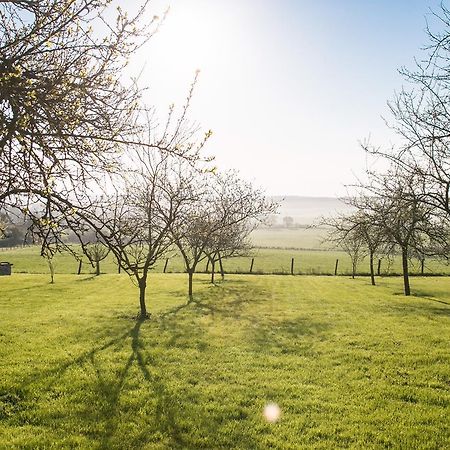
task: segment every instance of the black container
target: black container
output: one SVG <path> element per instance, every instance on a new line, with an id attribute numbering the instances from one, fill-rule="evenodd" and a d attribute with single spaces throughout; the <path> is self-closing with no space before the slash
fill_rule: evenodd
<path id="1" fill-rule="evenodd" d="M 5 275 L 11 275 L 12 269 L 12 264 L 8 262 L 0 262 L 0 276 Z"/>

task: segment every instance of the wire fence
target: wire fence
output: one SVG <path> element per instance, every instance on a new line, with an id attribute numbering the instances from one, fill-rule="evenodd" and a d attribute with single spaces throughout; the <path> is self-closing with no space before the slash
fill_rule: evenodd
<path id="1" fill-rule="evenodd" d="M 328 250 L 308 250 L 265 248 L 256 250 L 251 255 L 232 258 L 222 259 L 223 274 L 274 275 L 297 275 L 352 276 L 352 267 L 350 257 L 343 252 Z M 13 264 L 13 273 L 49 273 L 47 261 L 39 255 L 39 249 L 34 246 L 22 246 L 11 248 L 1 248 L 0 253 L 0 262 L 9 262 Z M 81 263 L 68 253 L 55 256 L 53 263 L 56 273 L 77 274 L 93 274 L 96 268 L 85 259 Z M 450 275 L 450 266 L 443 261 L 430 259 L 423 261 L 411 260 L 409 270 L 410 275 L 435 276 Z M 375 275 L 380 276 L 397 276 L 402 274 L 401 258 L 397 257 L 392 260 L 380 258 L 375 261 Z M 154 273 L 181 273 L 185 272 L 183 260 L 179 255 L 174 254 L 169 258 L 163 259 L 157 263 L 153 269 Z M 113 257 L 109 255 L 100 265 L 101 273 L 119 273 L 124 271 L 120 269 Z M 359 264 L 355 276 L 367 276 L 371 275 L 367 258 Z M 196 273 L 211 273 L 211 267 L 205 259 L 197 267 Z M 220 275 L 220 265 L 216 263 L 215 272 Z"/>

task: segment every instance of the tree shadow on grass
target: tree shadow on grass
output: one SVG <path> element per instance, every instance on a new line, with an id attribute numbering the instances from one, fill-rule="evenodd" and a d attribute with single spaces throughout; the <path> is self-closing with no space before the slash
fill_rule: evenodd
<path id="1" fill-rule="evenodd" d="M 273 320 L 273 318 L 262 313 L 260 309 L 254 306 L 271 300 L 271 292 L 257 287 L 246 280 L 240 280 L 240 285 L 236 286 L 233 279 L 233 283 L 214 286 L 210 284 L 211 288 L 203 290 L 196 294 L 192 300 L 169 310 L 159 316 L 163 326 L 168 327 L 176 317 L 181 318 L 190 314 L 192 318 L 208 316 L 218 320 L 223 319 L 243 320 L 247 322 L 242 328 L 245 332 L 255 351 L 274 354 L 315 354 L 314 347 L 317 340 L 322 338 L 333 325 L 329 322 L 316 321 L 301 316 L 295 319 L 283 320 Z M 186 334 L 186 330 L 173 328 L 174 338 L 172 342 L 177 342 Z M 181 320 L 177 320 L 177 327 L 180 327 Z"/>
<path id="2" fill-rule="evenodd" d="M 130 336 L 131 331 L 127 331 L 116 338 L 108 340 L 107 342 L 88 351 L 81 353 L 78 357 L 66 361 L 52 368 L 42 371 L 37 374 L 34 372 L 23 379 L 21 383 L 22 388 L 32 385 L 45 383 L 46 389 L 50 389 L 64 374 L 68 370 L 75 366 L 80 366 L 93 358 L 98 353 L 118 344 Z"/>
<path id="3" fill-rule="evenodd" d="M 229 318 L 233 318 L 238 319 L 244 316 L 248 315 L 252 317 L 257 316 L 254 311 L 254 307 L 271 299 L 271 292 L 261 287 L 256 286 L 247 280 L 238 280 L 239 284 L 236 285 L 233 279 L 233 284 L 229 285 L 225 284 L 220 286 L 221 289 L 214 288 L 203 292 L 199 299 L 199 304 L 204 307 L 212 305 L 216 306 L 217 312 Z"/>
<path id="4" fill-rule="evenodd" d="M 76 278 L 76 281 L 79 282 L 83 282 L 92 281 L 98 277 L 97 275 L 93 274 L 94 275 L 85 276 L 81 278 Z"/>
<path id="5" fill-rule="evenodd" d="M 213 449 L 217 442 L 218 431 L 230 418 L 218 408 L 214 414 L 206 406 L 211 400 L 204 395 L 200 387 L 181 377 L 180 367 L 189 367 L 189 358 L 197 359 L 202 352 L 205 360 L 202 364 L 208 364 L 206 330 L 200 319 L 207 315 L 215 314 L 219 318 L 235 318 L 242 314 L 248 304 L 264 300 L 265 293 L 252 290 L 253 297 L 231 285 L 224 289 L 208 289 L 198 294 L 192 303 L 178 306 L 159 316 L 155 320 L 134 322 L 132 327 L 117 327 L 97 338 L 106 341 L 70 359 L 58 363 L 46 370 L 28 375 L 21 384 L 29 387 L 30 397 L 24 399 L 30 412 L 22 417 L 27 420 L 39 411 L 39 426 L 49 426 L 60 435 L 73 436 L 82 433 L 103 448 L 138 448 L 152 441 L 162 443 L 168 448 L 197 448 L 202 445 Z M 258 440 L 237 418 L 236 424 L 228 434 L 221 437 L 229 443 L 237 442 L 244 448 L 260 448 Z M 68 403 L 59 404 L 58 399 L 53 397 L 53 390 L 69 397 Z M 194 364 L 189 378 L 201 377 L 198 367 Z M 71 408 L 67 418 L 61 416 L 61 408 Z M 127 342 L 131 339 L 129 351 Z M 219 445 L 226 448 L 233 445 Z M 73 388 L 68 382 L 75 383 Z"/>
<path id="6" fill-rule="evenodd" d="M 172 398 L 163 380 L 165 375 L 162 369 L 157 367 L 155 360 L 147 350 L 140 336 L 143 323 L 158 327 L 157 323 L 149 321 L 137 321 L 131 329 L 115 338 L 80 355 L 71 361 L 67 361 L 38 374 L 32 374 L 21 383 L 21 401 L 25 406 L 16 408 L 18 413 L 24 411 L 27 407 L 32 418 L 36 400 L 31 401 L 27 394 L 35 398 L 48 397 L 53 402 L 52 389 L 70 369 L 82 373 L 88 368 L 92 368 L 95 375 L 95 382 L 86 384 L 86 395 L 74 391 L 69 394 L 78 405 L 74 404 L 75 418 L 71 412 L 72 419 L 68 423 L 75 421 L 83 429 L 93 423 L 102 422 L 100 429 L 88 431 L 89 436 L 97 441 L 101 448 L 122 448 L 116 435 L 118 427 L 128 425 L 121 422 L 122 414 L 121 396 L 131 388 L 126 384 L 137 370 L 141 375 L 142 383 L 139 387 L 140 396 L 139 403 L 136 407 L 136 420 L 143 430 L 137 435 L 129 437 L 136 440 L 135 445 L 127 441 L 126 448 L 137 448 L 145 444 L 146 439 L 151 439 L 151 433 L 162 432 L 170 442 L 170 448 L 195 448 L 190 445 L 188 429 L 179 424 L 186 406 Z M 125 341 L 131 337 L 131 350 L 122 367 L 111 373 L 111 366 L 105 366 L 101 354 L 125 348 Z M 71 426 L 61 421 L 61 416 L 57 409 L 47 407 L 40 414 L 39 425 L 51 424 L 52 429 L 61 426 L 60 433 L 66 435 L 72 434 Z M 139 418 L 138 412 L 150 400 L 157 405 L 149 412 L 153 419 L 153 426 L 146 430 L 148 418 Z M 206 426 L 209 418 L 197 418 L 195 426 Z M 169 330 L 160 329 L 162 333 L 171 334 L 178 324 L 173 323 Z M 192 339 L 193 332 L 185 326 L 186 340 Z M 175 347 L 170 341 L 169 335 L 163 344 L 166 348 Z M 19 421 L 24 420 L 30 425 L 29 416 L 27 412 Z M 63 383 L 59 390 L 72 390 Z M 155 369 L 152 374 L 149 369 L 149 365 Z M 208 436 L 214 432 L 208 429 Z M 192 392 L 188 397 L 192 399 Z M 10 408 L 12 414 L 16 412 Z M 119 353 L 116 358 L 121 358 Z"/>
<path id="7" fill-rule="evenodd" d="M 159 315 L 159 319 L 164 320 L 183 312 L 190 310 L 194 313 L 200 313 L 200 316 L 207 315 L 232 318 L 240 318 L 243 311 L 247 306 L 251 306 L 263 301 L 262 295 L 268 293 L 263 289 L 257 288 L 246 280 L 237 280 L 241 284 L 245 284 L 249 289 L 243 290 L 244 286 L 235 286 L 235 279 L 232 284 L 217 284 L 205 283 L 209 287 L 197 293 L 194 292 L 192 297 L 188 298 L 186 302 L 172 308 Z"/>
<path id="8" fill-rule="evenodd" d="M 315 354 L 314 348 L 318 339 L 320 340 L 332 327 L 330 323 L 313 321 L 309 318 L 299 317 L 295 319 L 278 321 L 261 321 L 255 324 L 252 330 L 251 342 L 254 344 L 254 350 L 264 353 L 279 354 L 301 354 L 307 356 L 311 356 Z"/>
<path id="9" fill-rule="evenodd" d="M 404 314 L 405 312 L 423 315 L 426 314 L 431 314 L 443 316 L 450 316 L 450 303 L 429 295 L 429 294 L 423 291 L 414 291 L 410 298 L 405 296 L 405 303 L 401 304 L 390 305 L 387 309 Z M 427 302 L 419 304 L 409 302 L 407 301 L 413 299 L 421 299 Z M 403 293 L 395 293 L 399 296 L 404 295 Z M 436 304 L 446 305 L 444 307 L 440 307 Z"/>
<path id="10" fill-rule="evenodd" d="M 426 292 L 420 291 L 419 291 L 412 294 L 416 297 L 422 298 L 426 300 L 429 300 L 434 302 L 439 303 L 450 306 L 450 302 L 441 300 L 433 296 Z"/>
<path id="11" fill-rule="evenodd" d="M 209 442 L 209 449 L 215 445 L 218 427 L 222 425 L 222 417 L 212 417 L 201 404 L 203 400 L 199 390 L 190 385 L 187 380 L 180 380 L 180 387 L 169 387 L 169 383 L 174 380 L 166 373 L 156 357 L 150 356 L 141 335 L 142 320 L 131 330 L 131 351 L 119 376 L 113 385 L 105 379 L 101 369 L 97 366 L 97 376 L 100 395 L 107 397 L 107 402 L 102 412 L 102 417 L 106 418 L 105 431 L 101 439 L 100 448 L 121 448 L 119 432 L 121 407 L 120 402 L 121 395 L 125 395 L 128 388 L 126 380 L 136 376 L 136 372 L 130 373 L 133 368 L 140 373 L 140 388 L 143 393 L 139 399 L 139 403 L 135 408 L 149 412 L 140 416 L 136 414 L 132 425 L 138 426 L 140 433 L 130 436 L 126 446 L 130 448 L 138 448 L 152 442 L 156 434 L 160 436 L 167 448 L 178 449 L 198 448 L 199 442 Z M 187 333 L 185 337 L 191 341 L 194 334 L 197 340 L 202 333 L 197 326 L 187 324 L 174 319 L 166 328 L 161 328 L 162 323 L 146 322 L 149 326 L 158 326 L 157 335 L 166 334 L 159 344 L 168 351 L 177 347 L 170 336 L 176 328 L 183 333 Z M 245 448 L 259 448 L 251 436 L 240 436 L 239 440 Z"/>
<path id="12" fill-rule="evenodd" d="M 131 343 L 131 352 L 124 366 L 120 371 L 119 376 L 112 383 L 107 380 L 102 371 L 99 364 L 94 361 L 94 355 L 92 355 L 91 363 L 95 368 L 97 376 L 97 392 L 106 399 L 102 412 L 102 416 L 106 419 L 105 430 L 101 438 L 100 447 L 106 449 L 115 447 L 113 439 L 119 425 L 120 397 L 125 387 L 126 380 L 130 373 L 131 368 L 136 365 L 142 375 L 144 382 L 148 384 L 152 384 L 153 391 L 159 399 L 164 393 L 164 386 L 160 383 L 156 384 L 154 375 L 153 377 L 147 367 L 148 361 L 154 366 L 156 361 L 152 358 L 144 357 L 143 353 L 144 347 L 140 339 L 140 331 L 144 320 L 138 320 L 135 325 L 130 331 L 129 336 L 132 338 Z M 178 435 L 178 430 L 174 428 L 173 433 L 176 438 Z M 175 422 L 170 419 L 170 423 Z"/>
<path id="13" fill-rule="evenodd" d="M 114 346 L 118 346 L 130 336 L 133 338 L 133 342 L 136 342 L 134 336 L 138 336 L 142 321 L 137 321 L 133 328 L 122 333 L 117 337 L 108 340 L 103 344 L 82 353 L 73 359 L 69 359 L 58 365 L 42 371 L 37 374 L 34 372 L 24 378 L 21 383 L 23 389 L 30 385 L 44 383 L 47 389 L 51 388 L 57 380 L 63 376 L 65 372 L 76 366 L 80 366 L 94 359 L 97 354 Z M 191 309 L 195 317 L 200 311 L 200 315 L 220 313 L 224 315 L 228 315 L 232 312 L 230 308 L 222 308 L 215 305 L 216 301 L 220 300 L 221 293 L 216 294 L 214 299 L 210 301 L 203 301 L 199 298 L 205 298 L 205 293 L 189 302 L 183 303 L 157 316 L 157 320 L 162 329 L 176 335 L 184 334 L 187 339 L 193 337 L 200 328 L 190 326 L 182 327 L 182 321 L 178 320 L 174 320 L 179 313 L 186 309 Z M 229 303 L 230 306 L 246 303 L 242 298 Z M 121 316 L 118 318 L 129 320 L 130 317 Z M 106 336 L 110 335 L 109 331 Z M 208 297 L 209 290 L 206 296 Z"/>
<path id="14" fill-rule="evenodd" d="M 24 291 L 33 290 L 41 288 L 44 288 L 49 286 L 48 282 L 44 283 L 41 283 L 35 284 L 28 286 L 24 286 L 16 288 L 9 289 L 4 287 L 2 287 L 2 295 L 7 294 L 11 292 Z"/>

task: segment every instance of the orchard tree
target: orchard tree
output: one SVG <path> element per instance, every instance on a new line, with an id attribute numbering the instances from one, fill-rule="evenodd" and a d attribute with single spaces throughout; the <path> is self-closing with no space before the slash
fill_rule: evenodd
<path id="1" fill-rule="evenodd" d="M 391 256 L 393 245 L 390 243 L 385 231 L 380 225 L 376 212 L 377 199 L 369 195 L 360 195 L 362 196 L 351 197 L 347 199 L 347 203 L 356 210 L 347 216 L 345 223 L 347 224 L 346 228 L 359 237 L 362 241 L 366 253 L 369 257 L 369 264 L 371 284 L 375 285 L 375 278 L 374 261 L 376 256 Z"/>
<path id="2" fill-rule="evenodd" d="M 228 172 L 221 174 L 199 172 L 199 178 L 193 181 L 197 187 L 196 193 L 191 203 L 187 203 L 180 219 L 172 229 L 175 243 L 183 258 L 188 276 L 188 296 L 192 300 L 193 292 L 193 276 L 199 263 L 213 254 L 225 250 L 231 254 L 239 249 L 231 249 L 232 244 L 241 245 L 242 241 L 240 237 L 233 234 L 250 228 L 270 214 L 275 212 L 277 205 L 273 202 L 267 199 L 262 190 L 254 188 L 251 184 L 240 179 L 235 172 Z M 228 243 L 223 245 L 226 235 Z"/>
<path id="3" fill-rule="evenodd" d="M 322 220 L 322 224 L 331 227 L 326 240 L 336 245 L 349 255 L 351 261 L 352 271 L 352 278 L 354 279 L 357 272 L 358 264 L 366 257 L 366 251 L 364 238 L 361 229 L 361 224 L 356 224 L 352 221 L 352 217 L 342 216 L 334 218 Z"/>
<path id="4" fill-rule="evenodd" d="M 83 241 L 83 225 L 88 224 L 104 247 L 111 251 L 121 268 L 134 280 L 139 289 L 139 299 L 140 311 L 138 317 L 143 320 L 148 317 L 146 294 L 149 273 L 173 246 L 172 228 L 179 219 L 181 209 L 185 203 L 192 201 L 191 182 L 191 165 L 183 158 L 159 151 L 150 151 L 142 147 L 129 162 L 129 167 L 121 176 L 116 178 L 114 185 L 115 193 L 98 198 L 95 204 L 74 216 L 75 223 L 70 224 L 70 229 L 80 232 L 79 239 Z"/>
<path id="5" fill-rule="evenodd" d="M 123 70 L 136 50 L 143 45 L 157 28 L 160 19 L 145 17 L 146 0 L 133 16 L 119 8 L 113 12 L 109 0 L 45 0 L 0 2 L 0 203 L 19 207 L 27 216 L 52 209 L 48 205 L 59 201 L 59 197 L 79 201 L 89 183 L 100 178 L 103 173 L 117 169 L 118 157 L 125 147 L 139 144 L 183 153 L 182 147 L 176 150 L 172 135 L 166 133 L 151 142 L 144 142 L 138 138 L 145 110 L 141 97 L 142 91 L 134 80 L 126 81 Z M 44 219 L 53 221 L 47 214 Z"/>
<path id="6" fill-rule="evenodd" d="M 81 243 L 83 252 L 87 257 L 94 268 L 95 266 L 96 276 L 98 276 L 101 274 L 100 266 L 100 262 L 104 260 L 108 256 L 109 252 L 109 248 L 100 241 L 96 241 L 91 243 Z"/>
<path id="7" fill-rule="evenodd" d="M 0 2 L 0 206 L 16 207 L 32 221 L 34 231 L 41 227 L 44 231 L 37 231 L 40 237 L 49 237 L 48 230 L 53 234 L 52 239 L 41 239 L 43 245 L 65 247 L 63 240 L 59 238 L 67 232 L 67 227 L 88 216 L 87 211 L 95 207 L 97 192 L 108 190 L 109 175 L 121 171 L 128 153 L 145 146 L 149 151 L 158 150 L 188 158 L 195 159 L 200 148 L 210 133 L 200 142 L 194 136 L 198 130 L 188 124 L 186 116 L 195 82 L 191 86 L 187 101 L 179 114 L 171 107 L 166 121 L 160 127 L 152 126 L 151 140 L 148 136 L 148 120 L 151 113 L 142 100 L 143 91 L 134 79 L 127 80 L 124 70 L 132 56 L 156 31 L 161 21 L 157 16 L 149 17 L 147 11 L 148 0 L 133 6 L 134 15 L 119 8 L 113 10 L 110 0 L 43 0 Z"/>
<path id="8" fill-rule="evenodd" d="M 251 243 L 249 237 L 251 233 L 257 226 L 266 221 L 270 214 L 276 212 L 277 204 L 267 199 L 261 190 L 253 188 L 251 184 L 239 179 L 235 172 L 232 171 L 216 175 L 213 185 L 214 189 L 211 197 L 215 212 L 219 212 L 220 217 L 218 229 L 210 234 L 209 241 L 204 250 L 212 269 L 211 280 L 214 283 L 215 266 L 216 262 L 220 263 L 221 276 L 223 280 L 224 274 L 222 260 L 228 258 L 245 255 L 251 250 Z M 233 209 L 239 209 L 238 214 L 233 213 Z"/>
<path id="9" fill-rule="evenodd" d="M 207 246 L 204 251 L 208 259 L 208 264 L 211 268 L 211 283 L 215 282 L 216 263 L 219 263 L 222 280 L 224 279 L 223 260 L 229 258 L 247 255 L 251 251 L 252 245 L 249 236 L 256 226 L 258 222 L 254 221 L 252 222 L 245 222 L 234 224 L 228 227 L 225 227 L 212 235 Z"/>
<path id="10" fill-rule="evenodd" d="M 404 87 L 390 103 L 392 118 L 391 126 L 402 139 L 398 147 L 388 150 L 378 149 L 366 142 L 363 147 L 370 153 L 385 157 L 404 172 L 420 181 L 417 185 L 417 195 L 421 201 L 442 212 L 450 219 L 450 11 L 442 2 L 440 9 L 434 13 L 435 27 L 441 28 L 438 32 L 427 26 L 426 31 L 427 41 L 424 47 L 425 54 L 416 59 L 416 66 L 412 69 L 402 68 L 400 71 L 406 82 Z"/>
<path id="11" fill-rule="evenodd" d="M 420 260 L 423 272 L 425 257 L 440 255 L 445 258 L 449 248 L 447 231 L 450 218 L 450 11 L 442 2 L 440 9 L 434 13 L 436 31 L 427 26 L 426 30 L 427 42 L 424 47 L 425 54 L 416 60 L 416 65 L 411 69 L 401 68 L 400 72 L 406 80 L 405 85 L 389 104 L 392 113 L 391 128 L 400 136 L 400 143 L 392 149 L 376 148 L 368 142 L 362 145 L 368 153 L 386 158 L 391 164 L 391 169 L 387 174 L 373 177 L 373 186 L 368 190 L 377 199 L 371 210 L 378 218 L 378 222 L 389 237 L 391 242 L 401 250 L 405 292 L 408 296 L 410 292 L 408 269 L 409 258 L 416 257 Z"/>
<path id="12" fill-rule="evenodd" d="M 146 4 L 145 2 L 134 17 L 118 9 L 113 20 L 107 21 L 109 0 L 45 0 L 0 2 L 0 203 L 13 197 L 25 209 L 25 204 L 18 201 L 21 195 L 47 198 L 50 191 L 66 189 L 81 179 L 90 178 L 100 170 L 108 170 L 114 162 L 113 157 L 121 146 L 134 140 L 141 104 L 141 92 L 134 82 L 124 83 L 123 69 L 132 55 L 148 38 L 155 29 L 156 17 L 149 25 L 141 26 Z"/>
<path id="13" fill-rule="evenodd" d="M 409 267 L 409 260 L 418 250 L 422 248 L 425 237 L 430 235 L 430 231 L 433 227 L 434 215 L 433 208 L 422 202 L 420 189 L 422 181 L 413 175 L 400 171 L 398 167 L 394 167 L 383 175 L 372 175 L 371 184 L 366 187 L 375 196 L 370 203 L 372 218 L 377 227 L 384 233 L 389 243 L 399 248 L 402 260 L 402 268 L 404 284 L 404 292 L 406 296 L 410 296 Z"/>

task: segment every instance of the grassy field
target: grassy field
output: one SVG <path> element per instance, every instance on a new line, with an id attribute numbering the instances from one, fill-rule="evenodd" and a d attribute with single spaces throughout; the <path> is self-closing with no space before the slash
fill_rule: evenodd
<path id="1" fill-rule="evenodd" d="M 45 275 L 16 274 L 0 280 L 0 448 L 211 449 L 392 448 L 437 449 L 450 448 L 450 350 L 450 291 L 448 278 L 414 278 L 413 297 L 404 298 L 399 278 L 382 278 L 378 287 L 371 287 L 366 278 L 326 277 L 230 276 L 226 282 L 214 286 L 207 283 L 205 275 L 196 276 L 194 302 L 186 303 L 186 276 L 182 274 L 153 274 L 150 281 L 149 306 L 153 318 L 141 323 L 131 318 L 137 313 L 137 290 L 125 275 L 80 276 L 60 274 L 52 286 Z M 261 413 L 268 402 L 278 403 L 283 414 L 277 423 L 267 423 Z"/>
<path id="2" fill-rule="evenodd" d="M 327 230 L 323 228 L 308 228 L 304 227 L 294 228 L 280 228 L 275 227 L 271 228 L 260 228 L 253 231 L 251 237 L 254 245 L 260 247 L 285 248 L 308 249 L 327 249 L 330 245 L 324 242 L 327 235 Z"/>
<path id="3" fill-rule="evenodd" d="M 294 258 L 294 273 L 299 274 L 320 274 L 329 275 L 334 274 L 335 262 L 339 258 L 338 274 L 347 275 L 351 273 L 351 262 L 349 256 L 343 252 L 334 250 L 304 250 L 280 248 L 256 248 L 247 256 L 228 259 L 223 262 L 225 271 L 229 273 L 249 273 L 252 258 L 254 258 L 253 272 L 261 274 L 285 274 L 290 273 L 291 258 Z M 0 250 L 0 261 L 9 261 L 14 264 L 13 271 L 17 273 L 50 273 L 45 259 L 40 256 L 38 247 L 26 247 L 12 250 Z M 63 274 L 73 274 L 77 272 L 78 263 L 68 252 L 55 256 L 56 273 Z M 450 266 L 440 261 L 432 260 L 427 260 L 424 274 L 450 274 Z M 382 260 L 381 275 L 401 274 L 401 263 L 400 258 L 396 258 L 390 266 L 387 260 Z M 167 272 L 177 273 L 185 271 L 182 259 L 174 253 L 170 257 Z M 117 265 L 110 255 L 106 260 L 101 263 L 101 269 L 103 273 L 118 273 Z M 358 273 L 365 275 L 369 273 L 368 259 L 367 258 L 358 265 Z M 420 265 L 418 261 L 412 261 L 410 269 L 412 274 L 420 274 Z M 83 265 L 82 272 L 88 274 L 95 271 L 86 261 Z M 154 272 L 163 272 L 164 260 L 155 267 Z M 207 262 L 202 262 L 198 268 L 199 273 L 205 271 Z"/>

